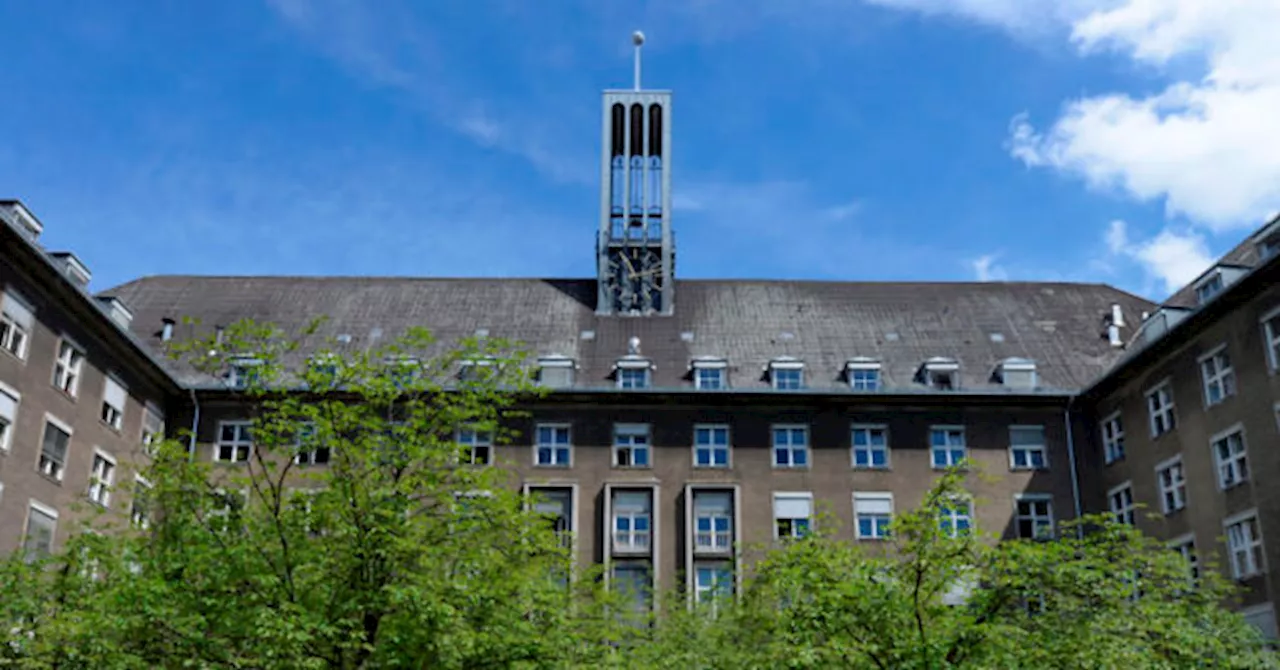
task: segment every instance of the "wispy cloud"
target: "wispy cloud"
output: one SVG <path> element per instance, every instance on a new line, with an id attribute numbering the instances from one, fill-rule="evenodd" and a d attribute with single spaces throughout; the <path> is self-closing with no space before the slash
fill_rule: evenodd
<path id="1" fill-rule="evenodd" d="M 1010 278 L 1007 271 L 1001 266 L 996 263 L 999 256 L 998 254 L 988 254 L 973 260 L 971 264 L 977 281 L 983 282 L 1006 281 Z"/>
<path id="2" fill-rule="evenodd" d="M 1111 265 L 1118 261 L 1138 264 L 1152 281 L 1157 282 L 1165 295 L 1171 294 L 1195 279 L 1213 263 L 1214 259 L 1203 236 L 1190 230 L 1165 229 L 1148 239 L 1135 241 L 1131 240 L 1126 222 L 1114 219 L 1108 226 L 1103 237 L 1104 250 L 1099 261 L 1102 265 Z"/>

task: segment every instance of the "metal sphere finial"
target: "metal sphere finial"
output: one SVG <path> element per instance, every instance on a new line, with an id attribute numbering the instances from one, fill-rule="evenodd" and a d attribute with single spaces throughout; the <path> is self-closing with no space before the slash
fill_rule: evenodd
<path id="1" fill-rule="evenodd" d="M 641 31 L 638 30 L 633 32 L 632 37 L 633 44 L 638 47 L 643 45 L 645 38 L 645 34 Z"/>

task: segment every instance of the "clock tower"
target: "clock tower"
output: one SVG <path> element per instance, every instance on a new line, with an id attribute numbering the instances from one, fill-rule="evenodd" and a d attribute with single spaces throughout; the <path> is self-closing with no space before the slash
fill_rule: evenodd
<path id="1" fill-rule="evenodd" d="M 598 292 L 597 313 L 619 315 L 671 315 L 674 304 L 674 241 L 671 227 L 670 142 L 671 92 L 640 89 L 640 52 L 645 36 L 637 31 L 632 37 L 635 48 L 635 77 L 633 90 L 606 90 L 603 96 L 602 173 L 600 228 L 597 242 L 598 264 Z"/>

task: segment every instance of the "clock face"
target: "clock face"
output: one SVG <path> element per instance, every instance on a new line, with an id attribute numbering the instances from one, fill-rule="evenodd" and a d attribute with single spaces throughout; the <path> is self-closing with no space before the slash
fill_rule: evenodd
<path id="1" fill-rule="evenodd" d="M 645 313 L 661 309 L 661 292 L 664 281 L 660 251 L 656 249 L 637 247 L 628 247 L 612 251 L 608 266 L 608 292 L 613 302 L 613 310 L 620 313 L 640 312 Z"/>

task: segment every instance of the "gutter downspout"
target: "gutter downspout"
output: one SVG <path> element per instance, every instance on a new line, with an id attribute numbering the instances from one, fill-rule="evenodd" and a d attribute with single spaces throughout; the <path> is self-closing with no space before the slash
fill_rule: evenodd
<path id="1" fill-rule="evenodd" d="M 189 457 L 194 460 L 196 451 L 197 435 L 200 417 L 200 406 L 197 398 L 195 388 L 189 389 L 190 396 L 194 409 L 191 431 L 188 448 Z"/>
<path id="2" fill-rule="evenodd" d="M 1079 519 L 1082 515 L 1082 509 L 1079 482 L 1075 452 L 1071 416 L 1071 406 L 1077 396 L 1073 395 L 1069 398 L 1067 406 L 1064 412 L 1064 418 L 1068 453 L 1070 464 L 1070 472 L 1075 518 Z M 1077 532 L 1081 531 L 1078 526 Z"/>

